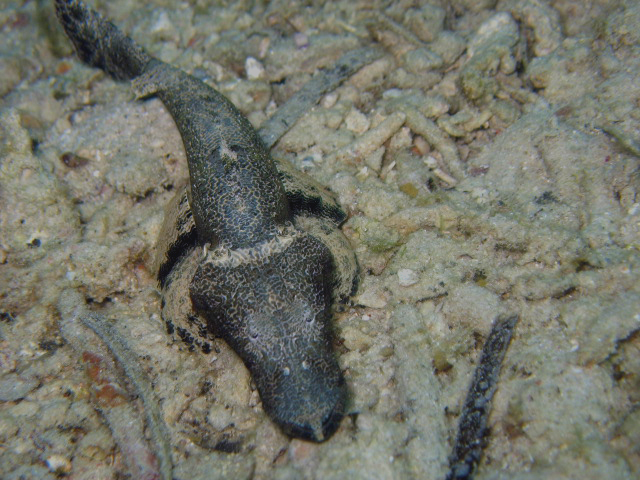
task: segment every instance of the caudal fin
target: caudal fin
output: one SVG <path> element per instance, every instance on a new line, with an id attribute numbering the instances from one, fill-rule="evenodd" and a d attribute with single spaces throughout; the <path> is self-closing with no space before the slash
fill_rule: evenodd
<path id="1" fill-rule="evenodd" d="M 145 67 L 152 57 L 141 47 L 123 33 L 114 25 L 100 14 L 89 8 L 81 0 L 55 0 L 56 13 L 67 35 L 72 42 L 80 59 L 89 65 L 101 68 L 116 79 L 133 79 L 142 73 Z"/>

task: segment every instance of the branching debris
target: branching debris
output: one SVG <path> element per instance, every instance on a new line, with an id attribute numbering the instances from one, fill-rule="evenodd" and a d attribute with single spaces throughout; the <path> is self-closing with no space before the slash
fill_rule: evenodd
<path id="1" fill-rule="evenodd" d="M 332 68 L 321 71 L 308 82 L 284 104 L 278 108 L 277 112 L 257 131 L 265 144 L 269 149 L 284 135 L 301 116 L 315 106 L 323 95 L 335 89 L 344 81 L 361 68 L 379 58 L 383 52 L 377 48 L 365 47 L 347 53 L 340 58 Z"/>
<path id="2" fill-rule="evenodd" d="M 460 159 L 456 144 L 431 120 L 414 108 L 406 107 L 401 110 L 406 114 L 406 125 L 410 127 L 413 132 L 422 136 L 436 149 L 441 152 L 442 155 L 450 174 L 457 180 L 462 180 L 465 176 L 465 169 Z"/>

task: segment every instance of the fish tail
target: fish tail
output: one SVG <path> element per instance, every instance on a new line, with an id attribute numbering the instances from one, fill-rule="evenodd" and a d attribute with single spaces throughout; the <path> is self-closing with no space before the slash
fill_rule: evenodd
<path id="1" fill-rule="evenodd" d="M 99 13 L 89 8 L 81 0 L 55 0 L 56 13 L 58 18 L 81 60 L 89 65 L 100 68 L 113 77 L 120 80 L 132 79 L 142 74 L 145 68 L 152 58 L 146 51 Z"/>

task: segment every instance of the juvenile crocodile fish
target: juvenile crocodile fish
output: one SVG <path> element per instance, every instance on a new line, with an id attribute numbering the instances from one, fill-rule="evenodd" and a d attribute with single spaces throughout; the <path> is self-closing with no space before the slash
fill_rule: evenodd
<path id="1" fill-rule="evenodd" d="M 350 296 L 356 276 L 356 259 L 338 227 L 346 216 L 329 192 L 283 162 L 275 161 L 247 119 L 221 93 L 182 71 L 151 56 L 100 14 L 76 0 L 56 0 L 57 15 L 82 61 L 102 69 L 116 79 L 132 80 L 137 98 L 155 95 L 164 103 L 179 129 L 187 154 L 190 182 L 169 205 L 159 243 L 158 277 L 163 293 L 163 318 L 183 339 L 207 350 L 214 334 L 223 338 L 243 360 L 256 383 L 265 411 L 288 435 L 316 441 L 326 440 L 338 427 L 345 411 L 346 385 L 332 349 L 331 315 L 334 302 Z"/>

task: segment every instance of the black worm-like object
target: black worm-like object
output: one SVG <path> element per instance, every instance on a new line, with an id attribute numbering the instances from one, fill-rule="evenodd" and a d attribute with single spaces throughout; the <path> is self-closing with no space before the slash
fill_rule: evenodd
<path id="1" fill-rule="evenodd" d="M 491 408 L 491 403 L 497 384 L 503 360 L 512 337 L 513 331 L 518 319 L 517 314 L 507 317 L 501 317 L 495 320 L 490 333 L 486 341 L 465 401 L 458 427 L 458 432 L 452 454 L 449 460 L 450 470 L 445 480 L 471 480 L 476 466 L 480 460 L 485 443 L 487 431 L 487 423 Z"/>
<path id="2" fill-rule="evenodd" d="M 349 296 L 356 280 L 355 256 L 338 227 L 346 217 L 329 192 L 282 161 L 275 161 L 250 123 L 223 95 L 199 80 L 151 56 L 104 17 L 77 0 L 55 0 L 58 17 L 80 58 L 89 65 L 101 68 L 116 79 L 131 80 L 138 97 L 158 96 L 171 114 L 183 139 L 188 161 L 190 180 L 188 189 L 182 190 L 170 205 L 159 243 L 158 277 L 163 293 L 163 318 L 186 341 L 208 350 L 214 334 L 221 337 L 236 351 L 250 371 L 258 389 L 266 412 L 289 435 L 315 441 L 325 441 L 338 427 L 345 411 L 346 385 L 332 348 L 331 313 L 332 304 Z"/>

